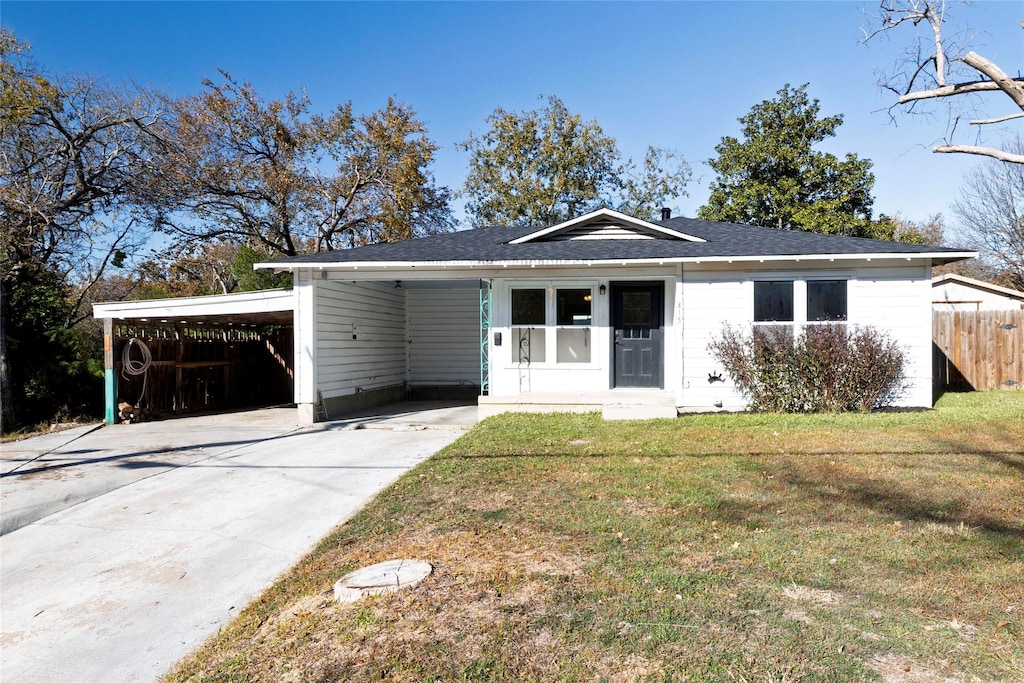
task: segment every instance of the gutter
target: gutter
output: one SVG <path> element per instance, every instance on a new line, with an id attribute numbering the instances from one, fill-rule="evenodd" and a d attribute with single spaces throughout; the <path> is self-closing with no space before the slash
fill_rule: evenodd
<path id="1" fill-rule="evenodd" d="M 639 259 L 599 259 L 507 260 L 400 261 L 334 261 L 320 262 L 308 261 L 283 263 L 279 261 L 262 262 L 254 264 L 254 269 L 287 272 L 302 270 L 357 271 L 361 269 L 377 271 L 390 269 L 407 270 L 419 268 L 423 269 L 524 268 L 580 266 L 590 267 L 597 266 L 619 267 L 634 265 L 660 265 L 671 264 L 796 262 L 813 261 L 880 261 L 903 260 L 909 261 L 927 259 L 936 260 L 944 263 L 978 257 L 978 251 L 949 252 L 849 254 L 757 255 L 689 257 L 674 257 Z"/>

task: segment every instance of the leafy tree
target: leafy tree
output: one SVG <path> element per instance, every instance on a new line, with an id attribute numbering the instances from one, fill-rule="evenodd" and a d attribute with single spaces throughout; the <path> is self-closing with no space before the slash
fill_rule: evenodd
<path id="1" fill-rule="evenodd" d="M 882 72 L 879 77 L 879 85 L 899 98 L 890 108 L 904 107 L 907 112 L 933 115 L 936 111 L 926 106 L 937 100 L 949 103 L 949 122 L 943 143 L 932 148 L 935 153 L 962 153 L 986 156 L 1010 163 L 1024 164 L 1024 154 L 1019 150 L 1003 149 L 994 145 L 954 143 L 953 137 L 961 117 L 977 108 L 979 94 L 1000 94 L 1008 97 L 999 101 L 1021 111 L 995 116 L 970 119 L 970 125 L 979 127 L 975 133 L 980 139 L 983 128 L 1024 117 L 1024 77 L 1010 77 L 1002 68 L 983 56 L 971 50 L 962 37 L 966 32 L 954 33 L 951 38 L 944 26 L 948 20 L 946 0 L 882 0 L 874 26 L 864 29 L 864 43 L 897 29 L 921 31 L 910 42 L 903 56 L 891 70 Z"/>
<path id="2" fill-rule="evenodd" d="M 596 120 L 583 121 L 581 116 L 570 111 L 557 96 L 548 96 L 546 107 L 517 113 L 498 108 L 487 118 L 490 129 L 481 136 L 470 135 L 459 147 L 470 154 L 469 171 L 462 193 L 469 198 L 466 207 L 474 225 L 538 226 L 555 224 L 603 206 L 610 206 L 644 219 L 650 219 L 666 200 L 685 195 L 684 187 L 690 176 L 689 166 L 674 152 L 649 146 L 640 170 L 630 159 L 623 163 L 615 140 L 604 132 Z"/>
<path id="3" fill-rule="evenodd" d="M 1024 291 L 1024 164 L 1011 164 L 994 160 L 987 160 L 967 173 L 960 196 L 952 206 L 963 229 L 978 245 L 984 257 L 995 265 L 999 280 L 1008 286 Z M 1018 136 L 1005 146 L 1009 152 L 1024 155 L 1024 139 Z"/>
<path id="4" fill-rule="evenodd" d="M 884 236 L 889 226 L 871 221 L 873 175 L 870 161 L 848 153 L 843 161 L 831 154 L 813 150 L 813 145 L 834 136 L 843 119 L 842 115 L 819 118 L 820 103 L 807 97 L 807 84 L 792 89 L 788 83 L 777 94 L 777 98 L 763 101 L 740 119 L 743 139 L 726 136 L 716 148 L 718 157 L 707 162 L 717 173 L 708 202 L 697 214 L 701 219 L 832 234 L 875 237 Z"/>
<path id="5" fill-rule="evenodd" d="M 887 219 L 893 222 L 893 240 L 905 243 L 927 245 L 939 245 L 943 244 L 946 232 L 945 220 L 939 212 L 922 221 L 913 221 L 899 217 L 889 218 L 883 215 L 879 218 L 879 222 Z"/>
<path id="6" fill-rule="evenodd" d="M 72 416 L 101 414 L 103 390 L 102 337 L 90 334 L 84 328 L 68 326 L 65 321 L 74 314 L 70 288 L 61 272 L 31 262 L 20 269 L 2 304 L 10 363 L 9 369 L 12 398 L 17 411 L 4 426 L 5 431 L 47 420 L 58 412 L 67 411 Z"/>
<path id="7" fill-rule="evenodd" d="M 436 186 L 428 169 L 436 149 L 412 109 L 390 100 L 382 110 L 357 118 L 348 102 L 326 117 L 310 115 L 310 100 L 290 92 L 283 100 L 263 101 L 251 84 L 240 84 L 222 70 L 222 82 L 204 81 L 205 93 L 175 101 L 174 152 L 163 159 L 159 184 L 166 191 L 155 217 L 156 223 L 186 241 L 224 240 L 269 254 L 291 255 L 377 242 L 389 242 L 452 229 L 448 190 Z"/>
<path id="8" fill-rule="evenodd" d="M 49 353 L 52 368 L 42 367 L 36 354 L 87 314 L 81 305 L 88 293 L 110 267 L 118 265 L 151 236 L 133 216 L 144 200 L 145 186 L 141 183 L 162 145 L 161 112 L 157 103 L 145 90 L 112 88 L 90 79 L 67 76 L 45 78 L 32 61 L 27 47 L 8 31 L 0 30 L 0 165 L 4 170 L 0 180 L 0 297 L 4 302 L 0 323 L 0 373 L 3 429 L 11 429 L 15 423 L 15 405 L 30 398 L 29 387 L 40 387 L 43 373 L 63 369 L 65 373 L 46 377 L 55 392 L 70 390 L 77 381 L 77 366 Z M 30 410 L 18 414 L 17 421 L 34 419 Z M 74 298 L 65 306 L 57 292 Z M 12 366 L 20 369 L 17 376 L 11 374 Z"/>

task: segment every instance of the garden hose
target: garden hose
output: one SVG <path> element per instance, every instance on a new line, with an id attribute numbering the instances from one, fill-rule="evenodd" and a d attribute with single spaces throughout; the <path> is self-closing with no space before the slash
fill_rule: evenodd
<path id="1" fill-rule="evenodd" d="M 147 373 L 152 364 L 152 356 L 150 350 L 143 340 L 132 337 L 122 350 L 122 375 L 126 380 L 142 375 L 142 388 L 138 400 L 135 404 L 136 409 L 140 407 L 146 392 L 148 377 Z M 140 360 L 132 359 L 132 350 L 133 346 L 139 349 Z"/>

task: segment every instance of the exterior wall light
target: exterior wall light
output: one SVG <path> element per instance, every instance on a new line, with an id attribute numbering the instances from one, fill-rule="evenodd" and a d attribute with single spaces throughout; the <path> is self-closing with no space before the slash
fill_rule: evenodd
<path id="1" fill-rule="evenodd" d="M 606 285 L 604 284 L 600 284 L 599 289 L 599 294 L 601 295 L 605 295 L 607 290 Z"/>

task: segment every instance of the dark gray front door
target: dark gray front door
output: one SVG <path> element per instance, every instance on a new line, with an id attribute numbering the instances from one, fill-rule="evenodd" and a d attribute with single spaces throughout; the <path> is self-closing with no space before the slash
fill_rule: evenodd
<path id="1" fill-rule="evenodd" d="M 615 387 L 646 387 L 661 388 L 663 381 L 663 283 L 611 283 L 611 312 L 613 331 L 613 378 Z"/>

